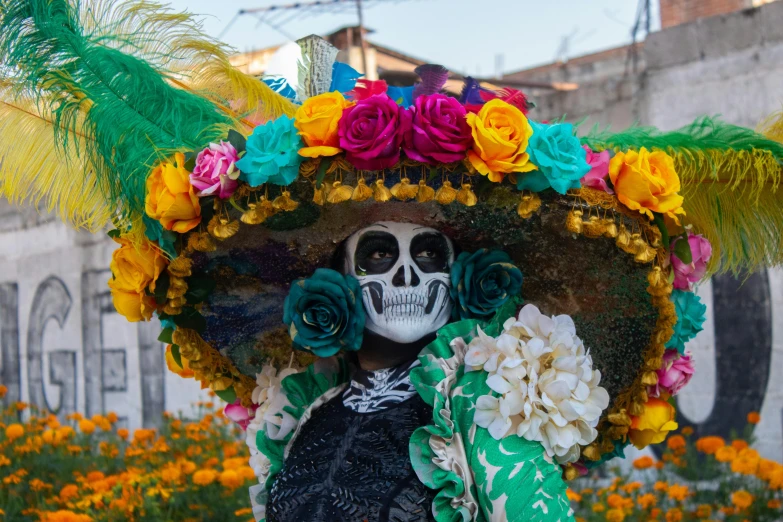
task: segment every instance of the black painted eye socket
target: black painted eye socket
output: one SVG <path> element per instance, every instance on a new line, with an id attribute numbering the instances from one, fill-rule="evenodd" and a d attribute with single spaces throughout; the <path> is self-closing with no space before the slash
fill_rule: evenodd
<path id="1" fill-rule="evenodd" d="M 443 235 L 431 232 L 417 235 L 412 239 L 410 251 L 411 256 L 419 269 L 424 273 L 449 272 L 448 262 L 451 255 L 451 250 L 446 239 Z"/>
<path id="2" fill-rule="evenodd" d="M 371 231 L 362 235 L 358 242 L 355 254 L 354 262 L 356 274 L 360 276 L 372 274 L 382 274 L 390 270 L 398 260 L 399 256 L 399 250 L 397 239 L 390 233 L 378 231 Z"/>

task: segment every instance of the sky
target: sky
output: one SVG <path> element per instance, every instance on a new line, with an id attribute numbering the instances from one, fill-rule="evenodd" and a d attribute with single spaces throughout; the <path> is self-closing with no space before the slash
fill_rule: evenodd
<path id="1" fill-rule="evenodd" d="M 494 76 L 499 69 L 505 73 L 554 61 L 562 47 L 564 39 L 568 41 L 567 56 L 572 57 L 629 43 L 637 9 L 638 0 L 364 0 L 364 25 L 376 31 L 368 38 L 379 44 L 432 63 L 439 63 L 456 72 L 487 77 Z M 280 12 L 266 21 L 283 22 L 280 32 L 250 15 L 243 15 L 232 21 L 239 10 L 309 1 L 305 0 L 168 0 L 174 8 L 203 15 L 204 30 L 215 38 L 223 33 L 222 40 L 240 51 L 269 47 L 311 34 L 327 34 L 343 26 L 357 24 L 356 8 L 347 2 L 340 12 L 317 14 L 300 11 Z"/>

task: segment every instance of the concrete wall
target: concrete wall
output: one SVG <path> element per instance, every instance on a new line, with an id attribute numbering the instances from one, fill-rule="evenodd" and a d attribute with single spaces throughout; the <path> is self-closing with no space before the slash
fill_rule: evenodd
<path id="1" fill-rule="evenodd" d="M 127 427 L 155 426 L 164 411 L 189 410 L 192 403 L 207 398 L 195 381 L 182 379 L 165 369 L 164 346 L 156 340 L 161 328 L 157 323 L 129 324 L 114 311 L 106 283 L 110 274 L 108 268 L 115 243 L 102 234 L 95 235 L 74 231 L 51 216 L 37 214 L 31 207 L 18 211 L 0 199 L 0 382 L 9 388 L 8 400 L 20 400 L 32 403 L 63 415 L 76 411 L 92 414 L 115 411 Z"/>

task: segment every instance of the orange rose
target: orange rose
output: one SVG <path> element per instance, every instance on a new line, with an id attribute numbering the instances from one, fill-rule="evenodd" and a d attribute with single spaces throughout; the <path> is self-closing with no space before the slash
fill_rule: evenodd
<path id="1" fill-rule="evenodd" d="M 156 246 L 145 238 L 141 244 L 136 245 L 126 238 L 121 237 L 114 240 L 122 246 L 113 252 L 110 268 L 113 276 L 108 282 L 114 305 L 117 311 L 129 321 L 134 322 L 150 319 L 155 308 L 155 299 L 151 296 L 147 295 L 146 290 L 154 291 L 156 281 L 167 265 L 167 260 Z"/>
<path id="2" fill-rule="evenodd" d="M 335 91 L 308 98 L 299 108 L 295 115 L 294 126 L 299 130 L 299 134 L 307 146 L 299 149 L 299 155 L 311 158 L 326 156 L 333 156 L 343 151 L 339 147 L 338 124 L 342 116 L 343 110 L 355 104 L 346 100 L 340 92 Z"/>
<path id="3" fill-rule="evenodd" d="M 669 403 L 663 400 L 655 398 L 651 398 L 646 402 L 643 414 L 639 416 L 632 416 L 629 434 L 631 441 L 639 450 L 651 444 L 656 444 L 664 441 L 670 431 L 676 430 L 679 427 L 675 421 L 675 410 Z"/>
<path id="4" fill-rule="evenodd" d="M 467 152 L 468 159 L 473 167 L 480 173 L 495 182 L 501 182 L 506 174 L 514 172 L 530 172 L 538 168 L 529 161 L 527 150 L 529 140 L 533 133 L 533 129 L 525 115 L 517 108 L 497 98 L 484 104 L 479 113 L 467 113 L 467 121 L 472 130 L 473 148 Z"/>
<path id="5" fill-rule="evenodd" d="M 185 161 L 183 153 L 175 153 L 174 162 L 165 161 L 159 164 L 147 178 L 145 206 L 147 215 L 160 222 L 166 230 L 172 230 L 181 234 L 189 231 L 197 226 L 201 221 L 201 213 L 199 200 L 189 179 L 190 173 L 184 167 Z"/>
<path id="6" fill-rule="evenodd" d="M 678 215 L 684 215 L 686 211 L 682 209 L 683 197 L 679 195 L 680 181 L 675 169 L 672 157 L 661 151 L 650 152 L 643 147 L 638 151 L 618 152 L 610 161 L 609 174 L 619 201 L 632 210 L 636 210 L 653 220 L 653 212 L 667 215 L 679 223 Z"/>

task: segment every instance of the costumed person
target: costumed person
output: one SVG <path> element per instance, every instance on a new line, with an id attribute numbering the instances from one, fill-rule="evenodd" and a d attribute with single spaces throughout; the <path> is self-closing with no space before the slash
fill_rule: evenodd
<path id="1" fill-rule="evenodd" d="M 247 76 L 230 65 L 225 47 L 207 37 L 190 17 L 151 3 L 74 2 L 67 0 L 0 0 L 0 191 L 13 202 L 43 205 L 73 225 L 97 231 L 112 223 L 111 237 L 117 242 L 108 283 L 116 310 L 130 321 L 160 320 L 170 370 L 198 380 L 228 403 L 224 413 L 246 430 L 251 465 L 259 481 L 249 492 L 257 521 L 572 521 L 565 483 L 634 447 L 660 443 L 677 427 L 674 403 L 695 370 L 686 343 L 700 331 L 705 311 L 693 287 L 711 274 L 777 265 L 783 258 L 783 208 L 780 191 L 783 127 L 776 116 L 754 131 L 706 117 L 672 133 L 638 126 L 619 133 L 593 131 L 580 138 L 571 124 L 535 122 L 522 92 L 492 87 L 468 78 L 458 97 L 442 93 L 449 71 L 432 64 L 416 69 L 421 81 L 411 87 L 366 80 L 336 59 L 337 50 L 315 35 L 302 39 L 298 81 Z"/>

